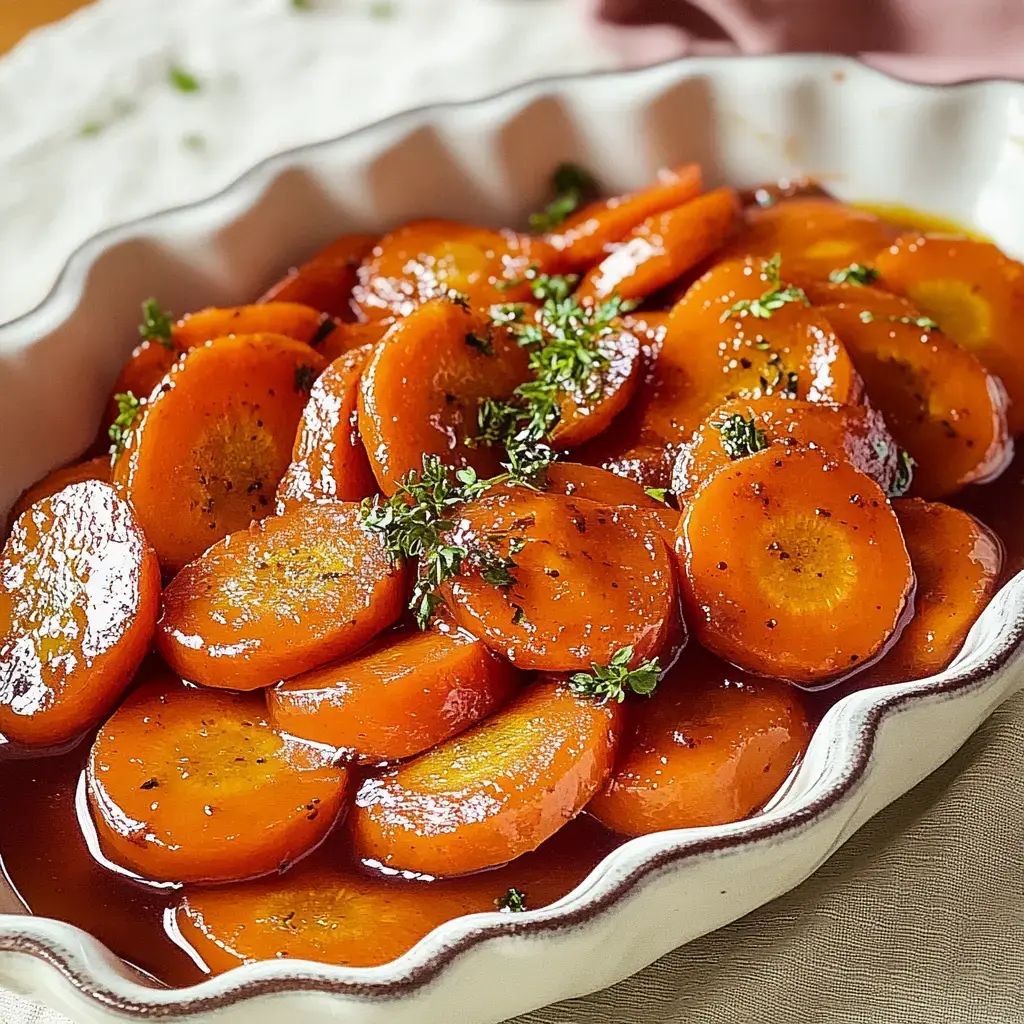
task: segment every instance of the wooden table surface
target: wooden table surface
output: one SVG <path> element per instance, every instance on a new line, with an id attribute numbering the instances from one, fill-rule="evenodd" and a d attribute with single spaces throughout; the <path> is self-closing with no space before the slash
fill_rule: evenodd
<path id="1" fill-rule="evenodd" d="M 0 0 L 0 54 L 4 53 L 16 44 L 30 30 L 41 25 L 58 20 L 75 10 L 86 5 L 91 0 Z"/>

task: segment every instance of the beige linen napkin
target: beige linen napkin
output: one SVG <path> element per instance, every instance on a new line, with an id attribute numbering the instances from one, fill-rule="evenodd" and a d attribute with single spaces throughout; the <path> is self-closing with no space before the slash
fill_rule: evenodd
<path id="1" fill-rule="evenodd" d="M 645 971 L 609 990 L 517 1018 L 516 1024 L 904 1024 L 1024 1024 L 1024 694 L 1019 694 L 995 713 L 953 760 L 868 824 L 806 884 L 733 925 L 670 954 Z M 0 992 L 1 1024 L 66 1024 L 64 1019 Z M 621 942 L 643 942 L 643 935 L 621 935 Z"/>

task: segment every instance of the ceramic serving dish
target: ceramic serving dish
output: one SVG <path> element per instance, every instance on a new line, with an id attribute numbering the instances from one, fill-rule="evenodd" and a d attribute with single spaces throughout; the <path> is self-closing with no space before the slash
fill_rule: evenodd
<path id="1" fill-rule="evenodd" d="M 845 199 L 905 204 L 974 226 L 1019 257 L 1024 247 L 1024 85 L 990 81 L 937 89 L 903 84 L 843 58 L 782 57 L 683 61 L 640 71 L 538 82 L 482 101 L 412 111 L 341 138 L 273 157 L 209 200 L 106 232 L 76 251 L 47 300 L 37 310 L 0 328 L 0 511 L 42 473 L 78 454 L 93 437 L 107 391 L 132 343 L 140 301 L 153 294 L 173 310 L 239 302 L 257 294 L 285 268 L 340 232 L 379 230 L 416 216 L 437 215 L 495 224 L 518 223 L 544 200 L 548 173 L 560 160 L 573 159 L 593 168 L 611 191 L 641 185 L 660 165 L 696 160 L 713 180 L 744 186 L 787 175 L 812 174 Z M 141 979 L 87 934 L 58 922 L 27 916 L 1 878 L 0 984 L 54 1006 L 80 1022 L 173 1020 L 265 1024 L 285 1019 L 383 1024 L 485 1024 L 614 983 L 676 947 L 737 918 L 799 884 L 869 818 L 949 758 L 988 714 L 1024 683 L 1024 573 L 1005 586 L 979 620 L 955 666 L 931 680 L 870 690 L 846 697 L 827 713 L 792 783 L 767 811 L 737 824 L 661 833 L 630 841 L 604 860 L 574 892 L 549 908 L 510 917 L 494 913 L 462 918 L 439 927 L 399 960 L 378 968 L 344 969 L 294 961 L 249 965 L 185 990 L 161 989 Z"/>

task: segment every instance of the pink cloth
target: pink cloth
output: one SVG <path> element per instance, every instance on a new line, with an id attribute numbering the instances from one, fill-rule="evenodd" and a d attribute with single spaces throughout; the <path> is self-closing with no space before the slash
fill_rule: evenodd
<path id="1" fill-rule="evenodd" d="M 859 55 L 873 66 L 903 78 L 933 82 L 947 82 L 986 77 L 1024 78 L 1024 0 L 582 0 L 611 44 L 632 64 L 645 64 L 685 55 L 790 52 L 829 52 Z"/>

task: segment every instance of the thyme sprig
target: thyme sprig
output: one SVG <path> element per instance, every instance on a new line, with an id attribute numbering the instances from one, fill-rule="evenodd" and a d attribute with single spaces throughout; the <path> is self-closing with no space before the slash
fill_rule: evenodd
<path id="1" fill-rule="evenodd" d="M 726 416 L 723 420 L 709 422 L 710 426 L 719 431 L 723 450 L 733 460 L 750 456 L 768 447 L 766 432 L 756 425 L 756 417 L 752 414 L 748 419 L 737 413 Z"/>
<path id="2" fill-rule="evenodd" d="M 651 695 L 656 689 L 661 669 L 657 658 L 644 661 L 633 670 L 629 667 L 635 656 L 634 646 L 630 645 L 621 648 L 614 653 L 608 666 L 591 663 L 591 672 L 576 672 L 569 677 L 569 687 L 575 693 L 582 696 L 599 697 L 602 705 L 613 700 L 620 703 L 625 700 L 628 691 L 641 695 Z"/>
<path id="3" fill-rule="evenodd" d="M 541 233 L 552 231 L 559 226 L 575 211 L 598 195 L 599 187 L 594 177 L 587 171 L 578 165 L 571 163 L 563 163 L 556 168 L 552 175 L 551 184 L 555 197 L 543 210 L 530 216 L 529 225 L 532 232 Z"/>
<path id="4" fill-rule="evenodd" d="M 112 464 L 116 462 L 120 454 L 124 451 L 129 433 L 133 427 L 145 404 L 145 399 L 138 399 L 132 392 L 116 393 L 114 397 L 119 413 L 108 429 L 108 435 L 111 441 L 111 445 L 109 449 Z"/>
<path id="5" fill-rule="evenodd" d="M 810 303 L 804 290 L 795 286 L 783 287 L 781 279 L 781 254 L 777 253 L 770 259 L 762 261 L 762 272 L 770 287 L 755 299 L 746 299 L 738 301 L 728 308 L 720 317 L 720 322 L 724 323 L 734 317 L 742 318 L 748 315 L 760 319 L 769 319 L 774 312 L 790 303 L 799 303 L 809 307 Z"/>
<path id="6" fill-rule="evenodd" d="M 850 284 L 858 286 L 868 286 L 874 283 L 880 275 L 878 270 L 871 266 L 855 262 L 846 267 L 834 270 L 829 275 L 829 282 L 836 284 Z"/>
<path id="7" fill-rule="evenodd" d="M 526 898 L 526 893 L 512 886 L 501 896 L 494 901 L 496 908 L 503 913 L 519 913 L 527 910 Z"/>
<path id="8" fill-rule="evenodd" d="M 173 350 L 174 346 L 172 334 L 173 324 L 173 314 L 169 311 L 163 310 L 156 299 L 151 298 L 142 303 L 142 322 L 139 327 L 139 332 L 143 339 L 157 342 L 169 350 Z"/>

